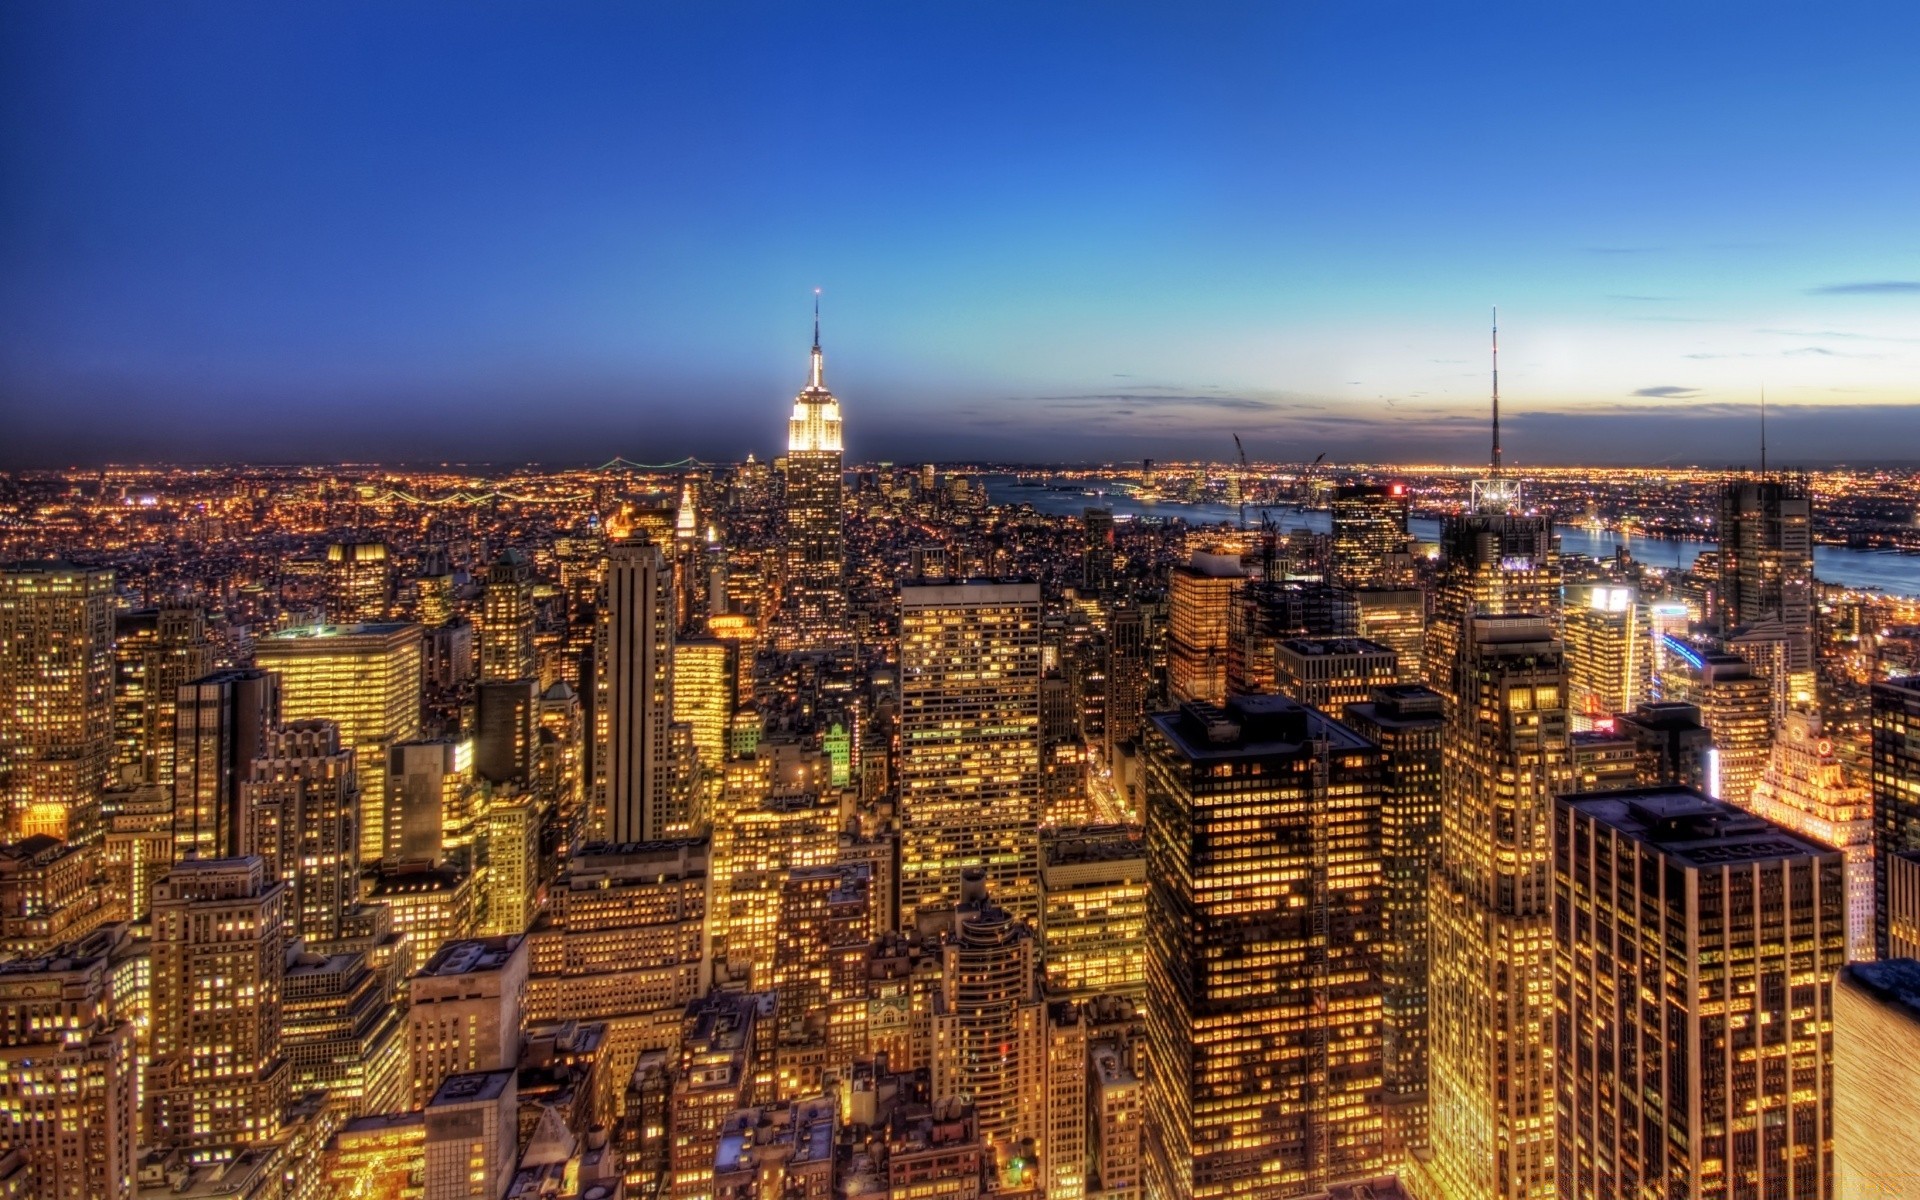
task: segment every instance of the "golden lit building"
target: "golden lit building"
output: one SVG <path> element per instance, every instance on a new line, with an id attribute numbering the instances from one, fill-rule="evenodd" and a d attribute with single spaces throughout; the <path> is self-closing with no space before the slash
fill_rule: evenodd
<path id="1" fill-rule="evenodd" d="M 785 588 L 777 631 L 782 649 L 804 649 L 844 643 L 848 640 L 845 576 L 842 421 L 839 401 L 825 386 L 816 298 L 815 331 L 809 384 L 795 397 L 784 464 L 786 511 L 784 561 Z"/>
<path id="2" fill-rule="evenodd" d="M 1833 984 L 1832 1028 L 1833 1195 L 1844 1200 L 1903 1200 L 1920 1190 L 1920 963 L 1908 957 L 1846 966 Z"/>
<path id="3" fill-rule="evenodd" d="M 1714 625 L 1726 636 L 1735 636 L 1741 629 L 1778 621 L 1784 629 L 1786 645 L 1782 664 L 1789 676 L 1809 677 L 1814 669 L 1814 600 L 1812 538 L 1812 501 L 1805 483 L 1797 479 L 1730 480 L 1723 489 L 1719 517 L 1719 581 Z"/>
<path id="4" fill-rule="evenodd" d="M 1708 792 L 1731 801 L 1750 795 L 1764 775 L 1772 750 L 1771 698 L 1768 683 L 1743 660 L 1732 654 L 1695 655 L 1699 665 L 1691 668 L 1697 682 L 1686 698 L 1700 709 L 1703 724 L 1711 731 L 1714 747 L 1710 761 Z"/>
<path id="5" fill-rule="evenodd" d="M 1048 995 L 1081 1000 L 1100 995 L 1123 995 L 1137 1000 L 1145 997 L 1145 961 L 1139 950 L 1145 936 L 1147 900 L 1146 855 L 1142 831 L 1138 826 L 1076 826 L 1042 832 L 1040 949 Z"/>
<path id="6" fill-rule="evenodd" d="M 515 936 L 456 940 L 444 944 L 408 983 L 409 1001 L 407 1020 L 408 1076 L 412 1105 L 423 1105 L 450 1075 L 510 1068 L 517 1064 L 525 1021 L 524 1002 L 529 970 L 529 949 L 524 937 Z"/>
<path id="7" fill-rule="evenodd" d="M 362 895 L 366 903 L 385 906 L 391 914 L 392 929 L 407 936 L 418 959 L 430 958 L 444 943 L 474 936 L 478 926 L 476 880 L 470 871 L 450 866 L 411 862 L 391 865 L 383 864 L 362 874 Z"/>
<path id="8" fill-rule="evenodd" d="M 1339 713 L 1347 704 L 1366 702 L 1379 687 L 1395 684 L 1401 678 L 1396 655 L 1390 647 L 1361 638 L 1303 637 L 1280 640 L 1275 647 L 1275 692 L 1331 714 Z"/>
<path id="9" fill-rule="evenodd" d="M 355 904 L 359 874 L 358 844 L 353 835 L 358 796 L 353 753 L 341 747 L 338 728 L 328 721 L 295 721 L 267 732 L 260 755 L 249 765 L 249 776 L 240 791 L 247 816 L 248 853 L 259 855 L 266 864 L 268 879 L 289 884 L 287 915 L 289 936 L 311 941 L 337 939 L 343 935 L 346 914 Z"/>
<path id="10" fill-rule="evenodd" d="M 1151 719 L 1147 745 L 1147 1044 L 1155 1086 L 1147 1099 L 1147 1194 L 1170 1197 L 1293 1197 L 1325 1183 L 1378 1170 L 1386 1149 L 1380 1110 L 1382 996 L 1379 955 L 1384 901 L 1379 838 L 1383 756 L 1375 747 L 1318 712 L 1283 697 L 1236 697 L 1224 709 L 1196 701 Z"/>
<path id="11" fill-rule="evenodd" d="M 1449 714 L 1443 752 L 1442 827 L 1431 897 L 1429 1133 L 1439 1194 L 1449 1200 L 1553 1200 L 1555 1171 L 1552 1058 L 1552 802 L 1571 783 L 1564 651 L 1547 617 L 1511 615 L 1472 617 L 1456 678 L 1460 687 Z"/>
<path id="12" fill-rule="evenodd" d="M 38 957 L 125 915 L 114 908 L 106 885 L 104 849 L 98 841 L 79 843 L 61 842 L 47 835 L 37 835 L 0 846 L 0 956 Z"/>
<path id="13" fill-rule="evenodd" d="M 610 546 L 596 633 L 591 767 L 593 784 L 589 836 L 617 843 L 658 840 L 684 832 L 687 814 L 676 810 L 671 739 L 674 645 L 674 570 L 657 545 L 644 540 L 616 539 Z"/>
<path id="14" fill-rule="evenodd" d="M 702 800 L 719 783 L 727 756 L 728 729 L 735 709 L 737 644 L 714 637 L 679 639 L 674 646 L 672 719 L 690 726 L 702 781 Z"/>
<path id="15" fill-rule="evenodd" d="M 281 1045 L 288 885 L 268 880 L 264 861 L 257 857 L 179 861 L 156 886 L 152 910 L 151 1056 L 145 1086 L 150 1144 L 195 1151 L 238 1147 L 271 1139 L 280 1131 L 290 1094 L 290 1070 Z"/>
<path id="16" fill-rule="evenodd" d="M 171 606 L 122 615 L 116 621 L 114 653 L 114 707 L 116 766 L 131 770 L 137 779 L 166 786 L 172 783 L 175 705 L 180 684 L 207 675 L 213 668 L 214 648 L 206 632 L 204 613 L 196 607 Z"/>
<path id="17" fill-rule="evenodd" d="M 1448 518 L 1442 527 L 1441 548 L 1444 559 L 1427 625 L 1424 658 L 1428 685 L 1450 700 L 1454 697 L 1454 674 L 1466 650 L 1471 620 L 1476 615 L 1535 614 L 1554 617 L 1560 612 L 1563 575 L 1558 540 L 1548 519 L 1508 511 L 1517 498 L 1510 480 L 1482 480 L 1477 491 L 1492 498 L 1481 510 Z"/>
<path id="18" fill-rule="evenodd" d="M 361 1116 L 347 1121 L 327 1145 L 324 1170 L 329 1195 L 338 1200 L 424 1200 L 425 1148 L 425 1122 L 422 1110 Z"/>
<path id="19" fill-rule="evenodd" d="M 866 863 L 799 868 L 789 872 L 778 890 L 779 926 L 770 979 L 777 998 L 778 1037 L 782 1045 L 806 1044 L 819 1052 L 808 1056 L 819 1068 L 790 1078 L 784 1071 L 776 1080 L 775 1098 L 790 1099 L 812 1094 L 845 1080 L 855 1057 L 867 1052 L 867 1007 L 866 972 L 868 952 L 881 927 L 872 871 Z"/>
<path id="20" fill-rule="evenodd" d="M 1350 591 L 1357 613 L 1355 633 L 1361 637 L 1385 646 L 1395 652 L 1399 670 L 1399 682 L 1424 683 L 1427 677 L 1424 659 L 1427 617 L 1425 592 L 1415 588 L 1397 589 L 1362 588 Z"/>
<path id="21" fill-rule="evenodd" d="M 473 771 L 473 743 L 469 740 L 435 739 L 399 742 L 388 749 L 386 757 L 387 810 L 384 825 L 384 842 L 379 858 L 386 864 L 417 863 L 438 864 L 451 859 L 463 866 L 471 863 L 470 849 L 474 843 L 482 817 L 483 791 L 476 786 Z"/>
<path id="22" fill-rule="evenodd" d="M 1875 879 L 1872 798 L 1868 788 L 1850 781 L 1816 713 L 1790 712 L 1773 746 L 1766 772 L 1747 800 L 1728 796 L 1746 810 L 1822 846 L 1843 853 L 1846 878 L 1847 957 L 1851 962 L 1875 958 L 1874 933 Z"/>
<path id="23" fill-rule="evenodd" d="M 1041 792 L 1039 713 L 1041 593 L 1037 583 L 946 584 L 901 587 L 901 798 L 903 831 L 900 902 L 903 917 L 921 907 L 951 904 L 958 899 L 961 871 L 982 867 L 995 900 L 1022 918 L 1038 916 L 1038 832 Z"/>
<path id="24" fill-rule="evenodd" d="M 323 1090 L 329 1103 L 349 1116 L 397 1111 L 410 1106 L 405 1020 L 392 1003 L 383 974 L 370 967 L 363 953 L 303 954 L 291 958 L 285 975 L 283 1009 L 283 1048 L 291 1070 L 291 1093 L 296 1096 Z"/>
<path id="25" fill-rule="evenodd" d="M 1338 488 L 1331 500 L 1332 562 L 1334 581 L 1350 588 L 1387 588 L 1408 586 L 1413 575 L 1408 528 L 1410 500 L 1404 483 L 1381 485 L 1345 485 Z"/>
<path id="26" fill-rule="evenodd" d="M 1438 693 L 1418 684 L 1398 684 L 1378 689 L 1367 702 L 1346 705 L 1343 716 L 1346 726 L 1385 752 L 1381 808 L 1381 859 L 1385 892 L 1385 921 L 1380 953 L 1383 990 L 1383 1100 L 1391 1162 L 1427 1145 L 1429 1051 L 1429 986 L 1430 894 L 1434 849 L 1441 832 L 1442 749 L 1445 735 L 1444 702 Z"/>
<path id="27" fill-rule="evenodd" d="M 0 1145 L 24 1154 L 24 1191 L 6 1193 L 29 1200 L 131 1200 L 135 1192 L 136 1146 L 139 1140 L 138 1085 L 139 1059 L 135 1026 L 117 1006 L 107 954 L 70 954 L 0 963 Z"/>
<path id="28" fill-rule="evenodd" d="M 1703 1200 L 1755 1195 L 1801 1200 L 1868 1192 L 1833 1192 L 1834 1081 L 1830 1033 L 1836 1023 L 1833 976 L 1845 963 L 1846 901 L 1841 855 L 1690 788 L 1658 787 L 1560 797 L 1553 832 L 1554 907 L 1553 1042 L 1557 1082 L 1558 1182 L 1539 1193 L 1562 1200 Z"/>
<path id="29" fill-rule="evenodd" d="M 419 627 L 407 623 L 295 628 L 265 637 L 256 644 L 255 665 L 279 675 L 282 717 L 287 720 L 322 719 L 337 724 L 342 745 L 354 751 L 361 796 L 357 828 L 362 861 L 371 862 L 381 856 L 386 834 L 388 748 L 420 736 L 422 652 Z"/>
<path id="30" fill-rule="evenodd" d="M 324 568 L 326 618 L 333 624 L 342 625 L 384 621 L 388 617 L 392 588 L 392 568 L 387 545 L 379 542 L 329 544 Z"/>
<path id="31" fill-rule="evenodd" d="M 716 823 L 712 837 L 712 935 L 715 963 L 726 962 L 734 977 L 759 990 L 770 986 L 781 920 L 779 892 L 792 869 L 834 864 L 839 852 L 839 822 L 833 802 L 814 792 L 782 792 L 745 807 Z"/>
<path id="32" fill-rule="evenodd" d="M 106 877 L 106 903 L 128 920 L 143 921 L 151 905 L 152 885 L 170 869 L 173 859 L 173 800 L 160 785 L 141 785 L 129 790 L 110 790 L 103 799 L 103 867 Z"/>
<path id="33" fill-rule="evenodd" d="M 1047 1161 L 1047 1008 L 1040 993 L 1036 942 L 1031 927 L 988 900 L 983 872 L 974 868 L 963 875 L 953 934 L 943 948 L 943 982 L 933 998 L 933 1092 L 938 1097 L 966 1097 L 975 1107 L 981 1136 L 991 1153 L 997 1177 L 1003 1186 L 1019 1183 L 1023 1142 L 1030 1139 L 1039 1147 L 1041 1162 Z"/>
<path id="34" fill-rule="evenodd" d="M 269 733 L 282 720 L 277 677 L 268 671 L 248 668 L 227 668 L 183 684 L 177 691 L 173 759 L 174 857 L 229 857 L 253 852 L 243 787 L 250 777 L 254 761 L 265 751 Z"/>
<path id="35" fill-rule="evenodd" d="M 1203 700 L 1217 704 L 1224 701 L 1227 691 L 1229 631 L 1233 601 L 1248 581 L 1238 554 L 1195 550 L 1188 564 L 1174 567 L 1169 576 L 1169 611 L 1167 635 L 1167 677 L 1174 700 Z"/>
<path id="36" fill-rule="evenodd" d="M 0 746 L 0 800 L 9 836 L 19 839 L 37 834 L 66 838 L 70 812 L 97 805 L 113 758 L 113 575 L 111 571 L 79 568 L 65 563 L 33 563 L 0 567 Z"/>
<path id="37" fill-rule="evenodd" d="M 716 991 L 686 1007 L 678 1044 L 678 1070 L 673 1077 L 666 1139 L 669 1147 L 668 1200 L 701 1200 L 712 1195 L 717 1151 L 726 1117 L 749 1104 L 753 1095 L 753 1058 L 761 999 L 755 995 Z"/>
<path id="38" fill-rule="evenodd" d="M 495 794 L 490 803 L 486 819 L 487 866 L 485 884 L 487 891 L 486 932 L 499 935 L 524 933 L 534 917 L 540 892 L 540 846 L 541 806 L 534 796 Z"/>
<path id="39" fill-rule="evenodd" d="M 521 551 L 509 547 L 489 566 L 478 629 L 481 682 L 502 682 L 535 678 L 534 632 L 535 616 L 531 563 Z"/>
<path id="40" fill-rule="evenodd" d="M 1651 645 L 1644 610 L 1633 588 L 1601 585 L 1578 585 L 1567 587 L 1563 633 L 1568 667 L 1569 703 L 1573 730 L 1577 732 L 1608 724 L 1615 714 L 1630 712 L 1646 697 L 1650 678 Z"/>

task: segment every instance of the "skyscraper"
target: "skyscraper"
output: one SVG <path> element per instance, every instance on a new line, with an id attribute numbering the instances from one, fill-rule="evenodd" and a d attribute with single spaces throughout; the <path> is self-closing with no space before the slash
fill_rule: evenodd
<path id="1" fill-rule="evenodd" d="M 982 866 L 994 900 L 1022 918 L 1038 916 L 1038 829 L 1041 797 L 1039 718 L 1041 592 L 1037 583 L 905 585 L 901 589 L 901 789 L 902 822 L 901 911 L 907 915 L 922 907 L 956 902 L 963 869 Z"/>
<path id="2" fill-rule="evenodd" d="M 215 650 L 206 633 L 204 614 L 195 607 L 170 606 L 121 616 L 116 621 L 114 702 L 118 767 L 131 768 L 139 779 L 171 788 L 174 742 L 174 721 L 179 686 L 211 672 Z"/>
<path id="3" fill-rule="evenodd" d="M 1920 676 L 1909 676 L 1873 684 L 1871 697 L 1872 780 L 1876 874 L 1875 943 L 1879 957 L 1890 956 L 1890 921 L 1896 910 L 1893 883 L 1897 857 L 1920 854 Z M 1905 909 L 1911 915 L 1920 911 L 1920 904 Z"/>
<path id="4" fill-rule="evenodd" d="M 590 827 L 594 837 L 617 843 L 659 840 L 681 830 L 687 814 L 676 812 L 669 729 L 672 719 L 674 635 L 673 571 L 656 545 L 646 540 L 619 540 L 610 545 L 596 644 L 592 769 L 594 783 Z"/>
<path id="5" fill-rule="evenodd" d="M 1198 701 L 1151 719 L 1147 745 L 1147 1031 L 1155 1086 L 1148 1105 L 1148 1195 L 1174 1197 L 1290 1197 L 1377 1169 L 1386 1149 L 1376 1101 L 1382 1084 L 1379 948 L 1383 917 L 1379 844 L 1382 755 L 1366 741 L 1311 709 L 1280 697 L 1239 697 L 1223 709 Z"/>
<path id="6" fill-rule="evenodd" d="M 391 745 L 419 737 L 421 728 L 422 647 L 418 625 L 390 623 L 369 625 L 296 628 L 271 635 L 256 643 L 255 666 L 279 674 L 284 720 L 323 719 L 338 725 L 342 745 L 354 751 L 361 801 L 356 824 L 363 863 L 379 858 L 385 836 L 387 756 Z"/>
<path id="7" fill-rule="evenodd" d="M 1429 685 L 1450 699 L 1454 698 L 1453 674 L 1464 657 L 1472 619 L 1476 616 L 1531 614 L 1553 617 L 1560 611 L 1562 576 L 1558 542 L 1548 518 L 1524 515 L 1492 502 L 1481 510 L 1448 518 L 1442 529 L 1442 550 L 1445 561 L 1434 595 L 1433 610 L 1426 627 L 1425 663 Z"/>
<path id="8" fill-rule="evenodd" d="M 339 625 L 379 622 L 388 618 L 392 586 L 392 568 L 387 547 L 383 542 L 337 542 L 328 547 L 325 564 L 326 614 L 328 622 Z"/>
<path id="9" fill-rule="evenodd" d="M 1832 1195 L 1833 1082 L 1830 1050 L 1834 974 L 1845 962 L 1846 906 L 1841 855 L 1690 788 L 1657 787 L 1560 797 L 1553 833 L 1554 901 L 1553 1040 L 1557 1081 L 1557 1196 L 1562 1200 L 1658 1197 L 1689 1200 L 1747 1195 L 1811 1200 Z"/>
<path id="10" fill-rule="evenodd" d="M 1337 488 L 1331 503 L 1333 581 L 1349 588 L 1392 588 L 1408 586 L 1412 579 L 1408 526 L 1410 502 L 1405 484 L 1396 483 L 1387 485 L 1347 485 Z"/>
<path id="11" fill-rule="evenodd" d="M 1743 808 L 1822 847 L 1841 851 L 1845 865 L 1847 954 L 1850 961 L 1875 958 L 1873 814 L 1869 789 L 1848 779 L 1817 714 L 1797 711 L 1788 713 L 1786 725 L 1774 743 L 1766 770 L 1747 800 L 1728 796 Z"/>
<path id="12" fill-rule="evenodd" d="M 41 834 L 66 838 L 70 813 L 97 804 L 113 755 L 112 669 L 113 573 L 54 562 L 18 564 L 0 568 L 0 714 L 0 793 L 8 834 L 15 839 Z"/>
<path id="13" fill-rule="evenodd" d="M 825 386 L 816 294 L 814 340 L 809 384 L 796 396 L 790 420 L 785 472 L 787 535 L 785 556 L 786 589 L 782 607 L 782 644 L 797 648 L 845 640 L 842 423 L 839 402 Z"/>
<path id="14" fill-rule="evenodd" d="M 1771 750 L 1771 702 L 1768 681 L 1756 674 L 1747 662 L 1735 655 L 1711 653 L 1692 657 L 1697 664 L 1697 685 L 1689 691 L 1688 699 L 1699 707 L 1704 725 L 1711 731 L 1714 743 L 1713 770 L 1707 790 L 1721 798 L 1734 799 L 1750 795 L 1764 774 Z"/>
<path id="15" fill-rule="evenodd" d="M 1094 596 L 1106 596 L 1114 590 L 1116 559 L 1115 555 L 1114 516 L 1110 509 L 1087 507 L 1083 513 L 1084 536 L 1081 583 L 1087 593 Z"/>
<path id="16" fill-rule="evenodd" d="M 1238 592 L 1246 585 L 1246 573 L 1237 554 L 1195 551 L 1187 564 L 1174 567 L 1169 575 L 1168 674 L 1169 689 L 1174 700 L 1202 700 L 1219 705 L 1226 700 L 1230 609 Z"/>
<path id="17" fill-rule="evenodd" d="M 242 790 L 282 713 L 278 678 L 264 670 L 232 667 L 186 683 L 178 689 L 173 757 L 173 857 L 176 862 L 194 854 L 203 858 L 224 858 L 253 853 Z"/>
<path id="18" fill-rule="evenodd" d="M 151 1143 L 188 1150 L 230 1149 L 268 1140 L 280 1130 L 289 1096 L 289 1070 L 281 1045 L 282 991 L 286 952 L 285 883 L 267 881 L 264 861 L 253 856 L 180 861 L 155 888 L 152 915 L 151 1057 L 146 1085 Z"/>
<path id="19" fill-rule="evenodd" d="M 1569 681 L 1569 706 L 1575 731 L 1585 731 L 1610 722 L 1614 715 L 1631 711 L 1647 696 L 1651 645 L 1643 609 L 1633 588 L 1592 584 L 1567 586 L 1564 625 Z"/>
<path id="20" fill-rule="evenodd" d="M 1275 647 L 1276 692 L 1329 713 L 1339 713 L 1347 704 L 1366 702 L 1377 688 L 1398 683 L 1399 674 L 1395 653 L 1386 646 L 1360 638 L 1307 637 L 1282 639 Z"/>
<path id="21" fill-rule="evenodd" d="M 1528 615 L 1474 616 L 1467 625 L 1444 749 L 1442 827 L 1431 899 L 1430 1023 L 1430 1132 L 1439 1191 L 1448 1200 L 1549 1200 L 1554 1194 L 1551 1032 L 1552 926 L 1551 847 L 1552 801 L 1570 782 L 1564 650 L 1548 617 Z"/>
<path id="22" fill-rule="evenodd" d="M 344 935 L 346 917 L 355 900 L 360 861 L 354 825 L 358 801 L 354 754 L 341 746 L 337 725 L 308 719 L 268 731 L 249 764 L 240 792 L 247 815 L 245 852 L 262 857 L 268 880 L 287 883 L 286 920 L 288 935 L 310 942 L 336 940 Z"/>
<path id="23" fill-rule="evenodd" d="M 1775 621 L 1783 627 L 1787 645 L 1784 662 L 1791 690 L 1811 692 L 1814 663 L 1814 618 L 1811 497 L 1803 480 L 1766 477 L 1732 481 L 1723 488 L 1719 518 L 1720 553 L 1717 625 L 1723 634 Z"/>
<path id="24" fill-rule="evenodd" d="M 1345 706 L 1345 725 L 1386 752 L 1381 805 L 1381 858 L 1385 896 L 1385 923 L 1381 945 L 1381 973 L 1383 984 L 1383 1100 L 1393 1161 L 1427 1145 L 1428 1096 L 1430 891 L 1435 847 L 1441 832 L 1442 747 L 1445 733 L 1444 706 L 1439 694 L 1421 685 L 1399 684 L 1376 689 L 1368 701 Z"/>
<path id="25" fill-rule="evenodd" d="M 1881 962 L 1854 964 L 1843 969 L 1832 986 L 1834 1195 L 1840 1198 L 1891 1198 L 1912 1196 L 1920 1178 L 1920 1074 L 1920 961 L 1894 959 Z"/>
<path id="26" fill-rule="evenodd" d="M 535 618 L 532 587 L 532 565 L 521 551 L 511 548 L 503 551 L 488 569 L 479 629 L 480 677 L 482 682 L 510 681 L 536 677 L 536 666 L 533 642 Z"/>

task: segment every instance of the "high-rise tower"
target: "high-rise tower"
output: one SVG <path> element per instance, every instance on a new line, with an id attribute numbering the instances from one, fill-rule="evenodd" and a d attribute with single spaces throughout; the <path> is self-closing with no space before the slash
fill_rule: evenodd
<path id="1" fill-rule="evenodd" d="M 70 813 L 99 801 L 113 753 L 112 696 L 113 576 L 110 571 L 79 568 L 65 563 L 35 563 L 0 568 L 0 735 L 0 793 L 9 835 L 17 839 L 41 833 L 66 838 Z"/>
<path id="2" fill-rule="evenodd" d="M 1784 643 L 1784 678 L 1769 670 L 1773 690 L 1786 692 L 1791 703 L 1811 701 L 1814 666 L 1814 624 L 1811 498 L 1803 481 L 1763 477 L 1729 482 L 1723 490 L 1719 520 L 1720 547 L 1717 624 L 1724 635 L 1777 631 Z"/>
<path id="3" fill-rule="evenodd" d="M 1552 930 L 1551 832 L 1554 796 L 1570 785 L 1565 654 L 1548 618 L 1533 615 L 1473 616 L 1457 674 L 1459 691 L 1449 709 L 1443 768 L 1442 827 L 1431 895 L 1430 1030 L 1430 1132 L 1438 1194 L 1452 1200 L 1552 1200 L 1555 1184 L 1551 1026 Z"/>
<path id="4" fill-rule="evenodd" d="M 517 549 L 506 549 L 489 568 L 479 631 L 480 675 L 482 683 L 526 679 L 536 674 L 533 640 L 535 617 L 532 595 L 532 569 L 525 555 Z"/>
<path id="5" fill-rule="evenodd" d="M 801 647 L 841 640 L 845 630 L 842 427 L 839 402 L 825 385 L 823 355 L 819 338 L 818 294 L 816 290 L 814 335 L 809 383 L 795 398 L 789 429 L 785 479 L 787 520 L 786 589 L 783 605 L 781 639 L 786 646 Z"/>
<path id="6" fill-rule="evenodd" d="M 674 638 L 673 570 L 655 543 L 638 539 L 615 542 L 610 546 L 596 644 L 592 766 L 594 785 L 590 835 L 616 844 L 664 839 L 684 826 L 685 812 L 675 813 L 671 744 Z"/>

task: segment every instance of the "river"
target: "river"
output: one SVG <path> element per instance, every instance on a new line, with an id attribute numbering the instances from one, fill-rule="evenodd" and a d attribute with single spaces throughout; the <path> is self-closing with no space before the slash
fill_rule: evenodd
<path id="1" fill-rule="evenodd" d="M 1106 507 L 1120 517 L 1139 516 L 1179 517 L 1191 522 L 1213 524 L 1238 520 L 1238 508 L 1229 505 L 1170 501 L 1143 503 L 1118 490 L 1091 497 L 1072 490 L 1019 486 L 1019 477 L 1009 475 L 982 476 L 990 500 L 996 504 L 1028 504 L 1044 514 L 1078 516 L 1088 507 Z M 1876 589 L 1895 595 L 1920 595 L 1920 555 L 1825 546 L 1814 547 L 1815 574 L 1820 580 L 1853 588 Z M 1714 542 L 1698 539 L 1635 538 L 1628 543 L 1635 559 L 1654 568 L 1685 569 L 1701 551 L 1714 548 Z M 1564 553 L 1598 557 L 1610 557 L 1622 539 L 1616 532 L 1572 525 L 1556 526 Z M 1327 533 L 1331 516 L 1326 510 L 1267 509 L 1283 531 L 1301 528 Z M 1415 518 L 1410 521 L 1411 533 L 1425 541 L 1437 541 L 1440 522 L 1434 519 Z M 1250 506 L 1246 512 L 1250 523 L 1258 521 L 1260 510 Z"/>

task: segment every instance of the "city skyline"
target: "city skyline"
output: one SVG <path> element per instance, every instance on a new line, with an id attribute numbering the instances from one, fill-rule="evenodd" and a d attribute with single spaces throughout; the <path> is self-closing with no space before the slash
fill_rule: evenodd
<path id="1" fill-rule="evenodd" d="M 426 4 L 388 9 L 134 11 L 110 6 L 16 7 L 0 26 L 7 81 L 0 151 L 11 170 L 0 234 L 0 404 L 13 431 L 0 466 L 247 461 L 538 462 L 774 458 L 781 433 L 767 406 L 795 389 L 810 292 L 823 288 L 836 387 L 859 418 L 847 435 L 850 460 L 1104 460 L 1225 456 L 1230 432 L 1268 461 L 1481 461 L 1488 306 L 1503 305 L 1506 447 L 1512 463 L 1739 464 L 1757 459 L 1756 405 L 1764 387 L 1781 462 L 1886 461 L 1920 439 L 1919 251 L 1899 202 L 1914 190 L 1913 82 L 1900 66 L 1920 16 L 1896 5 L 1854 5 L 1850 22 L 1771 11 L 1730 26 L 1708 14 L 1629 9 L 1606 14 L 1220 11 L 1168 20 L 1155 10 L 903 12 L 479 10 Z"/>

